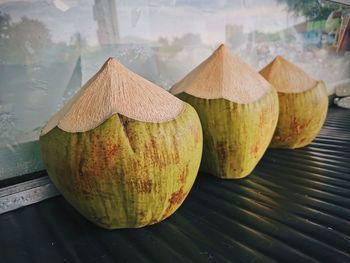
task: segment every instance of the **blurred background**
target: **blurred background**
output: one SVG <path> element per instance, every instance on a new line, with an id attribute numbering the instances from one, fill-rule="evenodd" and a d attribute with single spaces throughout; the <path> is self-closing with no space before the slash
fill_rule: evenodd
<path id="1" fill-rule="evenodd" d="M 250 65 L 259 70 L 277 55 L 281 55 L 300 66 L 317 79 L 321 79 L 326 82 L 329 94 L 333 94 L 335 86 L 350 82 L 350 9 L 345 5 L 324 1 L 274 0 L 128 0 L 0 0 L 0 180 L 44 169 L 39 152 L 38 139 L 40 129 L 52 114 L 58 110 L 100 67 L 109 56 L 115 57 L 123 64 L 140 75 L 164 88 L 168 89 L 211 53 L 221 43 L 225 43 L 233 52 L 237 53 Z"/>

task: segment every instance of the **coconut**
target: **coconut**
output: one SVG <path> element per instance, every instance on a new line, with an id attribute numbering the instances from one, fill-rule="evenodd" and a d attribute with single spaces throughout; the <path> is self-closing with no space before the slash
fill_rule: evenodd
<path id="1" fill-rule="evenodd" d="M 221 45 L 214 53 L 180 81 L 172 87 L 171 92 L 194 107 L 198 113 L 202 124 L 204 141 L 203 148 L 203 157 L 200 170 L 210 173 L 218 177 L 227 179 L 244 177 L 250 174 L 264 153 L 269 144 L 276 126 L 278 115 L 278 100 L 276 92 L 267 81 L 263 78 L 252 68 L 243 61 L 239 56 L 231 54 L 225 46 Z"/>
<path id="2" fill-rule="evenodd" d="M 51 118 L 41 132 L 40 141 L 42 156 L 50 178 L 68 202 L 90 221 L 104 228 L 134 228 L 156 223 L 170 216 L 182 203 L 192 187 L 199 167 L 202 151 L 202 133 L 200 121 L 194 109 L 166 91 L 130 71 L 110 57 L 98 73 L 94 75 L 64 107 Z"/>
<path id="3" fill-rule="evenodd" d="M 350 109 L 350 96 L 346 97 L 340 98 L 337 98 L 337 100 L 335 100 L 335 104 L 340 107 L 343 108 Z"/>
<path id="4" fill-rule="evenodd" d="M 343 97 L 350 96 L 350 79 L 345 79 L 347 80 L 343 80 L 335 84 L 335 95 L 339 97 Z"/>
<path id="5" fill-rule="evenodd" d="M 328 96 L 326 88 L 322 81 L 317 81 L 298 67 L 280 56 L 278 56 L 273 61 L 260 71 L 261 75 L 272 84 L 273 87 L 277 90 L 279 99 L 279 105 L 280 109 L 277 127 L 271 143 L 271 147 L 278 148 L 298 148 L 308 145 L 316 137 L 324 123 L 327 114 L 328 104 Z"/>

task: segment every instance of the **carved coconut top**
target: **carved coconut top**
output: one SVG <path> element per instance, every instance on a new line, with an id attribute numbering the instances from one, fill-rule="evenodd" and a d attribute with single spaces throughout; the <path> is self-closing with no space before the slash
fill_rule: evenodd
<path id="1" fill-rule="evenodd" d="M 268 91 L 271 89 L 271 85 L 252 68 L 247 64 L 238 56 L 233 54 L 222 44 L 215 50 L 213 54 L 194 69 L 186 76 L 172 87 L 171 93 L 178 94 L 183 92 L 200 98 L 213 99 L 223 98 L 241 104 L 254 102 L 263 96 Z"/>
<path id="2" fill-rule="evenodd" d="M 273 61 L 260 71 L 260 74 L 274 86 L 278 92 L 287 93 L 297 93 L 302 92 L 314 87 L 318 83 L 313 78 L 300 68 L 278 55 Z"/>
<path id="3" fill-rule="evenodd" d="M 57 126 L 61 129 L 68 132 L 82 132 L 90 130 L 98 126 L 114 114 L 119 113 L 129 118 L 145 122 L 159 123 L 171 120 L 177 117 L 183 110 L 183 102 L 163 89 L 136 74 L 132 72 L 112 58 L 109 58 L 102 67 L 48 122 L 41 132 L 42 136 Z"/>

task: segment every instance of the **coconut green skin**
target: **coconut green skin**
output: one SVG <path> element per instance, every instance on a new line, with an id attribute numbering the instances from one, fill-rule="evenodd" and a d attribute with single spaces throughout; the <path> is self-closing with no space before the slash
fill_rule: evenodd
<path id="1" fill-rule="evenodd" d="M 316 86 L 304 92 L 296 93 L 278 93 L 280 109 L 279 113 L 279 117 L 275 133 L 271 142 L 270 148 L 289 148 L 291 149 L 303 147 L 311 143 L 317 135 L 325 122 L 328 108 L 328 95 L 327 90 L 323 82 L 319 81 Z"/>
<path id="2" fill-rule="evenodd" d="M 181 204 L 189 192 L 195 180 L 199 168 L 202 152 L 202 129 L 197 113 L 190 105 L 185 103 L 184 111 L 174 120 L 158 124 L 138 121 L 116 114 L 97 127 L 87 132 L 70 133 L 62 130 L 57 127 L 41 137 L 40 142 L 42 156 L 50 178 L 68 202 L 90 221 L 100 226 L 108 229 L 123 228 L 136 228 L 156 223 L 170 216 Z"/>
<path id="3" fill-rule="evenodd" d="M 192 105 L 196 110 L 200 118 L 203 129 L 203 155 L 200 169 L 217 177 L 225 179 L 238 179 L 246 176 L 250 174 L 261 158 L 266 150 L 271 140 L 277 123 L 278 113 L 278 99 L 276 91 L 272 89 L 257 101 L 249 104 L 238 104 L 225 99 L 204 99 L 195 97 L 186 93 L 181 93 L 176 96 Z"/>

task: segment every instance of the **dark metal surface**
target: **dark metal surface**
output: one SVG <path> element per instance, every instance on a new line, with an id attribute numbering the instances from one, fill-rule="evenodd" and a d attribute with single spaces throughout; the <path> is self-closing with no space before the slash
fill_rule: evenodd
<path id="1" fill-rule="evenodd" d="M 316 140 L 310 146 L 296 150 L 269 150 L 253 173 L 248 178 L 237 181 L 219 180 L 207 175 L 200 175 L 188 197 L 182 206 L 173 216 L 161 223 L 146 228 L 109 231 L 98 228 L 85 220 L 60 196 L 11 212 L 0 215 L 0 262 L 82 262 L 86 263 L 95 262 L 333 262 L 350 262 L 350 110 L 331 108 L 328 117 L 327 123 Z"/>

